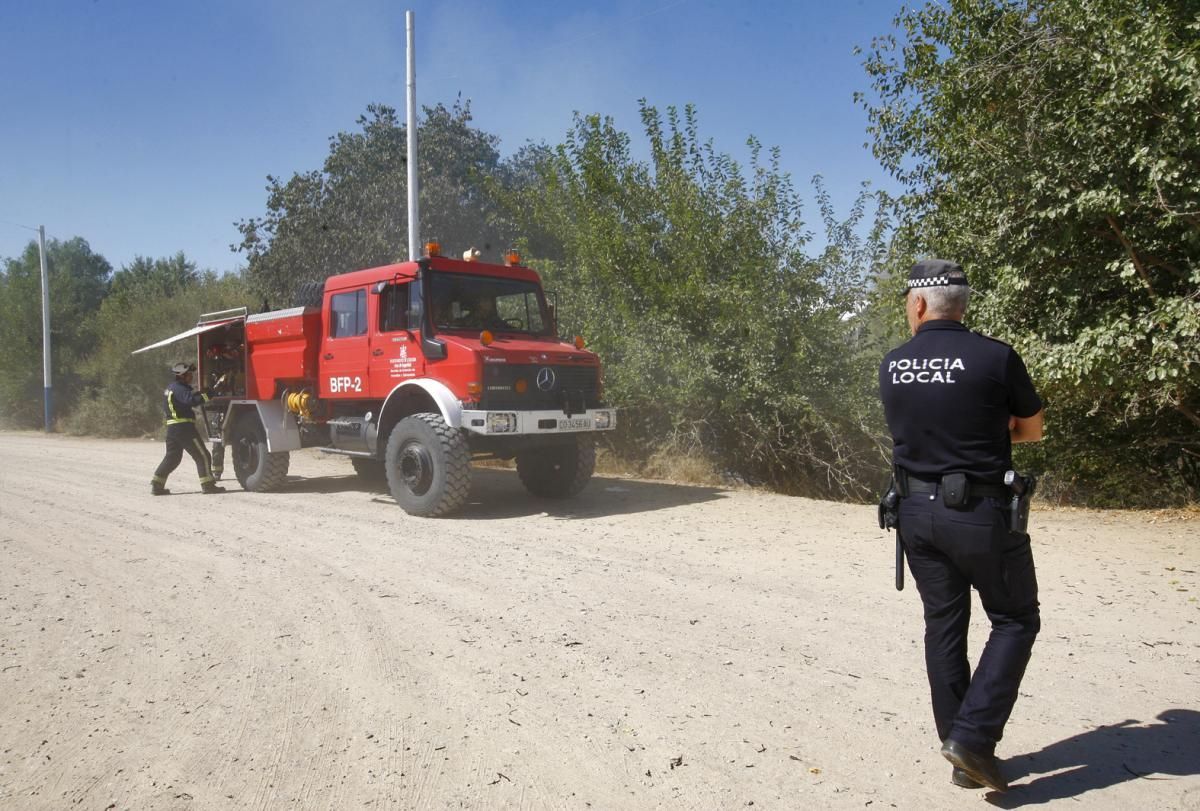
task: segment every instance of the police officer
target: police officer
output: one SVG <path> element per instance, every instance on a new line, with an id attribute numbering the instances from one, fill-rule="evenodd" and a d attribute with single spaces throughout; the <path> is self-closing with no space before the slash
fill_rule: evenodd
<path id="1" fill-rule="evenodd" d="M 172 366 L 173 380 L 164 391 L 164 410 L 166 422 L 166 454 L 152 477 L 151 491 L 154 496 L 170 494 L 165 485 L 168 477 L 180 464 L 183 452 L 187 452 L 195 462 L 202 489 L 205 494 L 223 493 L 226 489 L 217 485 L 213 470 L 211 457 L 196 427 L 194 409 L 210 399 L 209 394 L 193 391 L 191 384 L 196 365 L 182 362 Z"/>
<path id="2" fill-rule="evenodd" d="M 913 338 L 886 355 L 879 372 L 881 398 L 894 445 L 893 461 L 900 495 L 898 533 L 924 606 L 926 663 L 935 720 L 944 756 L 953 764 L 952 781 L 962 787 L 1007 790 L 994 750 L 1011 713 L 1040 623 L 1035 572 L 1028 534 L 1009 531 L 1009 492 L 1002 482 L 1012 466 L 1011 443 L 1041 440 L 1043 422 L 1042 405 L 1020 356 L 1006 343 L 972 332 L 961 324 L 971 291 L 963 269 L 954 262 L 929 258 L 911 267 L 905 292 L 907 319 Z M 972 675 L 966 648 L 973 587 L 991 621 L 991 633 Z"/>

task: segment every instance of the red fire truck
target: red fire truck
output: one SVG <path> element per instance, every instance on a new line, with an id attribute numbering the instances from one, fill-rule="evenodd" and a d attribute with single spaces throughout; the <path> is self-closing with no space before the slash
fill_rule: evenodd
<path id="1" fill-rule="evenodd" d="M 203 315 L 196 327 L 138 352 L 196 335 L 199 387 L 219 386 L 203 412 L 216 467 L 229 450 L 236 479 L 248 491 L 271 491 L 284 485 L 291 451 L 311 447 L 349 457 L 360 477 L 385 479 L 394 498 L 410 515 L 441 516 L 462 505 L 468 496 L 472 458 L 515 459 L 519 478 L 530 493 L 546 498 L 574 497 L 592 477 L 595 459 L 593 433 L 615 428 L 616 412 L 603 405 L 600 362 L 579 337 L 569 344 L 558 337 L 556 321 L 537 274 L 511 253 L 503 265 L 443 257 L 432 243 L 423 259 L 329 277 L 310 305 L 257 314 L 241 309 Z"/>

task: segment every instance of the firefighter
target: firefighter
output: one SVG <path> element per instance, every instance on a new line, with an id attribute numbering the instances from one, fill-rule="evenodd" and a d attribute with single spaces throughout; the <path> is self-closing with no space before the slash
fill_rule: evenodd
<path id="1" fill-rule="evenodd" d="M 213 470 L 211 457 L 195 425 L 194 407 L 202 404 L 210 399 L 209 393 L 194 391 L 191 385 L 196 367 L 192 364 L 181 362 L 170 367 L 174 378 L 164 391 L 164 409 L 166 425 L 166 454 L 152 477 L 151 490 L 153 495 L 165 495 L 171 493 L 165 486 L 168 477 L 178 466 L 185 450 L 195 462 L 203 493 L 208 494 L 224 493 L 226 489 L 217 485 Z"/>
<path id="2" fill-rule="evenodd" d="M 480 295 L 473 300 L 469 311 L 461 320 L 464 326 L 483 329 L 503 329 L 509 326 L 497 313 L 497 307 L 495 298 L 487 295 Z"/>

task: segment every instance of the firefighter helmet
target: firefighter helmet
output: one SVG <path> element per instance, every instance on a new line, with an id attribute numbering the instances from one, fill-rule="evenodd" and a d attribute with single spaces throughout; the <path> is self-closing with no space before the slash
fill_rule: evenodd
<path id="1" fill-rule="evenodd" d="M 171 370 L 174 375 L 178 377 L 190 372 L 194 372 L 196 368 L 195 364 L 186 362 L 179 362 L 172 365 Z"/>

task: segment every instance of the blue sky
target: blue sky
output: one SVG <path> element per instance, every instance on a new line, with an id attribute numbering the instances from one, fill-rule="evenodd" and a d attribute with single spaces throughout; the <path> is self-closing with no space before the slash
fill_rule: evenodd
<path id="1" fill-rule="evenodd" d="M 782 150 L 783 166 L 803 189 L 813 174 L 823 174 L 839 208 L 845 211 L 862 181 L 892 187 L 866 148 L 865 115 L 851 97 L 869 84 L 853 48 L 887 32 L 901 0 L 850 0 L 840 3 L 776 0 L 658 0 L 483 2 L 473 0 L 324 2 L 305 0 L 4 0 L 0 22 L 0 257 L 16 257 L 34 235 L 18 226 L 43 224 L 54 238 L 84 237 L 118 269 L 138 255 L 157 257 L 183 251 L 202 266 L 225 272 L 245 262 L 228 248 L 238 237 L 233 222 L 265 211 L 265 177 L 319 168 L 327 153 L 329 135 L 348 129 L 372 101 L 405 107 L 405 9 L 416 12 L 418 102 L 425 105 L 469 98 L 477 127 L 499 136 L 505 156 L 529 140 L 557 143 L 571 125 L 573 111 L 610 115 L 639 141 L 638 98 L 657 106 L 696 104 L 702 137 L 743 161 L 747 135 Z"/>

